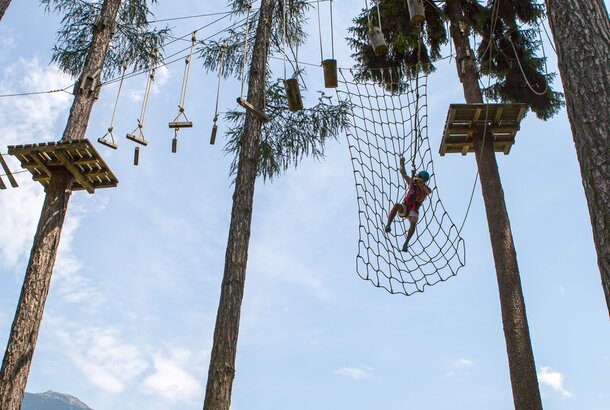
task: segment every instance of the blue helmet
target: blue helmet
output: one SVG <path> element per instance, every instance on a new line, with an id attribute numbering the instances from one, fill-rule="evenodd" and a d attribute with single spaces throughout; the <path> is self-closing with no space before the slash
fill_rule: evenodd
<path id="1" fill-rule="evenodd" d="M 424 182 L 427 182 L 429 180 L 430 176 L 428 172 L 424 170 L 423 170 L 418 173 L 418 176 L 424 180 Z"/>

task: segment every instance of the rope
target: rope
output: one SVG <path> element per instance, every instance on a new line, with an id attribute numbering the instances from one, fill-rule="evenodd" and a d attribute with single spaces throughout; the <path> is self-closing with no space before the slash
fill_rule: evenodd
<path id="1" fill-rule="evenodd" d="M 224 65 L 224 58 L 225 50 L 227 46 L 227 42 L 226 39 L 221 47 L 220 52 L 219 75 L 218 80 L 217 93 L 215 105 L 215 112 L 213 122 L 216 123 L 218 119 L 219 111 L 218 113 L 220 95 L 221 81 L 223 75 Z"/>
<path id="2" fill-rule="evenodd" d="M 526 75 L 522 66 L 521 62 L 514 44 L 510 36 L 507 36 L 513 50 L 519 67 L 523 77 L 527 85 L 531 91 L 535 94 L 539 96 L 542 96 L 546 94 L 548 90 L 548 86 L 546 82 L 545 83 L 545 88 L 543 92 L 539 92 L 535 90 L 534 89 L 530 83 Z"/>
<path id="3" fill-rule="evenodd" d="M 334 33 L 333 12 L 333 0 L 330 0 L 329 4 L 330 12 L 330 26 L 331 34 L 330 32 L 331 40 L 331 59 L 335 59 L 334 38 Z"/>
<path id="4" fill-rule="evenodd" d="M 286 51 L 287 41 L 286 8 L 286 0 L 282 0 L 282 15 L 283 47 L 283 64 L 284 80 L 286 80 Z"/>
<path id="5" fill-rule="evenodd" d="M 324 60 L 323 51 L 322 33 L 321 26 L 320 6 L 320 2 L 321 1 L 317 0 L 317 14 L 318 28 L 319 36 L 320 56 L 322 62 Z M 332 1 L 331 3 L 331 11 L 332 9 Z"/>
<path id="6" fill-rule="evenodd" d="M 110 126 L 109 128 L 112 128 L 114 124 L 116 111 L 118 104 L 119 98 L 121 91 L 125 75 L 127 68 L 127 64 L 126 61 L 123 65 L 123 71 L 119 85 L 115 102 L 112 116 Z"/>
<path id="7" fill-rule="evenodd" d="M 193 32 L 192 34 L 190 51 L 188 56 L 185 60 L 185 65 L 181 90 L 179 107 L 180 111 L 179 115 L 183 113 L 185 104 L 186 96 L 188 88 L 188 83 L 190 74 L 190 70 L 192 54 L 194 46 L 196 43 L 196 32 Z"/>

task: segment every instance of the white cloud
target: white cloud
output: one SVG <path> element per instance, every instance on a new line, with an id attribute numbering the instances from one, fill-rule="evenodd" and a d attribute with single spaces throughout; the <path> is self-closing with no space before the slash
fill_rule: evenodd
<path id="1" fill-rule="evenodd" d="M 469 368 L 473 366 L 473 362 L 471 360 L 463 358 L 460 358 L 454 362 L 453 367 L 456 368 Z"/>
<path id="2" fill-rule="evenodd" d="M 82 263 L 73 253 L 72 246 L 76 231 L 80 225 L 82 219 L 86 213 L 84 206 L 79 202 L 72 201 L 70 205 L 68 214 L 65 220 L 55 265 L 53 279 L 57 285 L 57 291 L 64 301 L 74 303 L 86 303 L 89 307 L 94 309 L 102 305 L 105 299 L 93 284 L 91 280 L 78 274 L 82 267 Z M 99 207 L 100 205 L 86 203 L 93 208 Z"/>
<path id="3" fill-rule="evenodd" d="M 450 377 L 454 376 L 458 374 L 468 375 L 469 373 L 468 369 L 472 368 L 475 364 L 471 360 L 464 358 L 459 358 L 453 362 L 449 371 L 445 373 L 445 377 Z"/>
<path id="4" fill-rule="evenodd" d="M 555 371 L 548 367 L 542 367 L 538 374 L 538 379 L 540 383 L 546 385 L 550 387 L 556 392 L 560 393 L 563 398 L 569 398 L 573 397 L 573 394 L 564 388 L 563 384 L 565 377 L 565 375 L 559 372 Z"/>
<path id="5" fill-rule="evenodd" d="M 151 87 L 151 93 L 155 95 L 159 95 L 164 85 L 168 83 L 168 82 L 171 77 L 171 73 L 166 66 L 161 66 L 156 69 L 154 81 Z M 128 96 L 132 101 L 137 102 L 142 102 L 143 100 L 145 90 L 145 86 L 148 76 L 145 76 L 141 86 L 129 90 Z M 176 102 L 178 102 L 179 95 L 176 95 Z"/>
<path id="6" fill-rule="evenodd" d="M 348 377 L 356 380 L 360 380 L 369 379 L 371 375 L 371 370 L 373 369 L 367 368 L 356 368 L 344 367 L 333 372 L 336 374 Z"/>
<path id="7" fill-rule="evenodd" d="M 65 351 L 76 366 L 92 384 L 110 393 L 119 393 L 123 391 L 127 383 L 145 371 L 148 367 L 148 363 L 143 357 L 137 346 L 122 341 L 118 330 L 111 328 L 90 327 L 77 330 L 71 333 L 66 330 L 60 330 L 55 333 Z"/>
<path id="8" fill-rule="evenodd" d="M 67 119 L 67 113 L 72 97 L 69 93 L 58 93 L 26 96 L 0 99 L 0 152 L 6 153 L 6 145 L 40 142 L 60 139 L 63 128 L 61 121 Z M 40 184 L 32 181 L 28 173 L 16 175 L 20 188 L 10 189 L 0 195 L 0 208 L 8 211 L 0 213 L 0 224 L 4 229 L 0 230 L 0 256 L 6 266 L 13 267 L 28 257 L 38 222 L 45 192 Z M 65 301 L 72 302 L 86 301 L 96 307 L 104 300 L 89 280 L 77 274 L 82 265 L 72 252 L 72 243 L 75 233 L 85 212 L 72 199 L 64 225 L 54 272 L 54 278 L 57 282 L 58 292 Z M 30 92 L 64 88 L 73 80 L 53 66 L 43 67 L 36 58 L 29 60 L 21 59 L 5 68 L 0 75 L 0 93 Z M 6 159 L 13 173 L 20 170 L 19 162 L 14 158 L 7 155 Z M 92 206 L 105 207 L 104 201 L 97 200 Z"/>
<path id="9" fill-rule="evenodd" d="M 0 98 L 0 151 L 5 155 L 7 145 L 41 142 L 60 137 L 51 133 L 67 110 L 71 97 L 65 93 L 50 94 L 5 98 Z M 15 176 L 20 186 L 18 189 L 9 188 L 0 195 L 0 208 L 7 211 L 0 213 L 0 224 L 3 228 L 0 232 L 0 256 L 6 266 L 13 267 L 21 258 L 25 257 L 30 249 L 40 214 L 44 194 L 41 185 L 32 181 L 27 172 Z M 71 80 L 54 67 L 42 67 L 37 59 L 27 60 L 21 59 L 0 71 L 0 94 L 56 89 L 65 87 Z M 5 159 L 9 164 L 9 168 L 14 172 L 21 170 L 18 161 L 6 155 Z"/>
<path id="10" fill-rule="evenodd" d="M 185 368 L 196 360 L 189 350 L 178 348 L 172 348 L 168 355 L 156 354 L 153 359 L 155 372 L 143 381 L 142 386 L 147 393 L 157 395 L 168 401 L 174 402 L 181 401 L 197 401 L 203 397 L 203 392 L 201 384 Z"/>

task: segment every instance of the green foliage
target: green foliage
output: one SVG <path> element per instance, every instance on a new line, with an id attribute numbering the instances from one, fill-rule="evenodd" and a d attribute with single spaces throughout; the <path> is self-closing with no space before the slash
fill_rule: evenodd
<path id="1" fill-rule="evenodd" d="M 236 0 L 231 3 L 233 16 L 236 20 L 221 39 L 208 42 L 200 45 L 197 51 L 203 63 L 203 67 L 207 70 L 213 71 L 218 69 L 222 47 L 224 46 L 224 64 L 223 73 L 225 78 L 234 77 L 241 78 L 244 61 L 244 46 L 246 29 L 248 25 L 248 40 L 246 54 L 246 77 L 249 69 L 254 44 L 256 28 L 258 21 L 258 11 L 252 8 L 249 19 L 247 11 L 249 0 Z M 278 0 L 273 14 L 270 43 L 271 53 L 283 54 L 285 48 L 290 60 L 295 60 L 296 54 L 295 49 L 306 42 L 307 36 L 303 28 L 306 22 L 305 14 L 311 7 L 310 2 L 306 0 Z M 284 8 L 285 1 L 286 27 L 286 47 L 284 47 L 284 26 L 283 22 Z M 295 71 L 299 71 L 295 65 Z"/>
<path id="2" fill-rule="evenodd" d="M 405 0 L 386 0 L 380 3 L 381 25 L 388 47 L 388 52 L 382 56 L 376 55 L 369 41 L 368 33 L 371 25 L 379 27 L 377 4 L 369 10 L 362 10 L 361 14 L 353 20 L 355 25 L 348 29 L 353 37 L 347 39 L 349 45 L 355 52 L 351 55 L 357 62 L 355 67 L 357 79 L 368 80 L 383 82 L 385 78 L 389 78 L 387 70 L 391 70 L 394 78 L 416 73 L 417 69 L 416 64 L 420 63 L 419 69 L 428 73 L 434 70 L 433 62 L 439 59 L 441 46 L 447 42 L 447 34 L 440 10 L 433 2 L 424 2 L 426 23 L 420 28 L 412 23 Z"/>
<path id="3" fill-rule="evenodd" d="M 106 57 L 103 75 L 104 79 L 110 78 L 120 72 L 124 63 L 132 67 L 134 71 L 149 67 L 153 62 L 152 51 L 155 47 L 160 50 L 169 32 L 168 28 L 158 29 L 149 27 L 148 17 L 152 16 L 146 0 L 123 0 L 117 17 L 114 35 Z M 101 10 L 102 0 L 89 1 L 81 0 L 41 0 L 41 4 L 45 6 L 46 10 L 63 15 L 60 28 L 57 34 L 57 43 L 53 49 L 52 61 L 56 63 L 65 72 L 75 77 L 80 75 L 85 63 L 93 36 L 93 30 L 96 19 Z"/>
<path id="4" fill-rule="evenodd" d="M 452 16 L 446 4 L 441 9 L 431 1 L 424 0 L 426 19 L 421 30 L 422 45 L 419 61 L 417 55 L 418 29 L 411 24 L 405 0 L 381 0 L 380 5 L 382 28 L 390 51 L 384 56 L 376 56 L 368 40 L 368 15 L 377 25 L 377 13 L 376 6 L 369 10 L 364 10 L 354 21 L 354 26 L 349 29 L 353 36 L 348 42 L 354 52 L 353 56 L 357 62 L 355 68 L 359 78 L 383 82 L 388 69 L 396 70 L 404 76 L 414 71 L 418 60 L 422 65 L 422 71 L 433 71 L 432 63 L 440 58 L 440 47 L 449 41 L 445 23 L 460 25 L 469 34 L 475 34 L 480 40 L 476 53 L 479 72 L 493 80 L 483 91 L 486 96 L 495 101 L 525 103 L 540 119 L 547 119 L 556 114 L 563 104 L 563 94 L 552 90 L 552 84 L 555 74 L 546 72 L 545 58 L 538 55 L 541 45 L 536 37 L 539 20 L 545 11 L 535 0 L 489 0 L 485 3 L 477 0 L 460 0 L 464 16 Z"/>
<path id="5" fill-rule="evenodd" d="M 349 104 L 342 102 L 333 105 L 332 98 L 321 93 L 315 106 L 293 113 L 289 111 L 284 88 L 281 79 L 269 84 L 271 74 L 268 70 L 267 77 L 265 112 L 271 120 L 263 125 L 261 135 L 258 162 L 258 174 L 265 180 L 273 179 L 308 156 L 318 159 L 323 157 L 325 142 L 335 137 L 348 126 L 349 118 Z M 224 45 L 224 77 L 241 77 L 244 64 L 244 41 L 248 0 L 235 0 L 232 5 L 236 22 L 222 39 L 200 45 L 198 52 L 202 59 L 204 68 L 208 70 L 218 70 L 220 61 L 221 49 Z M 285 49 L 289 61 L 296 61 L 296 49 L 306 41 L 306 34 L 304 30 L 306 12 L 311 6 L 308 0 L 278 0 L 273 11 L 270 42 L 270 53 L 283 55 Z M 225 115 L 225 119 L 229 126 L 227 133 L 228 140 L 225 149 L 233 158 L 231 169 L 232 174 L 236 173 L 244 130 L 245 112 L 240 109 L 228 111 Z M 245 69 L 249 69 L 255 37 L 258 13 L 252 10 L 249 21 L 249 35 Z M 302 70 L 293 62 L 293 76 L 301 78 Z M 284 1 L 286 18 L 284 26 Z"/>
<path id="6" fill-rule="evenodd" d="M 327 141 L 334 138 L 349 125 L 348 117 L 350 108 L 349 103 L 343 102 L 333 105 L 330 97 L 321 92 L 316 105 L 293 113 L 289 111 L 284 87 L 280 79 L 268 86 L 266 93 L 267 106 L 266 113 L 271 120 L 263 125 L 261 137 L 257 168 L 258 175 L 262 176 L 264 180 L 270 180 L 280 175 L 291 167 L 296 167 L 303 158 L 311 156 L 315 159 L 324 158 L 324 148 Z M 230 128 L 227 132 L 228 140 L 225 150 L 234 155 L 231 167 L 231 173 L 235 174 L 238 164 L 241 142 L 244 132 L 245 111 L 231 110 L 224 115 Z"/>

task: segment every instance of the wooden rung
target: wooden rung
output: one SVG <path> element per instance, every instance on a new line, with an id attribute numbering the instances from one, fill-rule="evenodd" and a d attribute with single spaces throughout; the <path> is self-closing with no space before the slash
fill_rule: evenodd
<path id="1" fill-rule="evenodd" d="M 117 144 L 106 140 L 101 138 L 98 138 L 98 143 L 99 143 L 109 148 L 116 150 L 118 147 L 118 145 Z"/>
<path id="2" fill-rule="evenodd" d="M 191 121 L 182 122 L 176 121 L 172 121 L 174 122 L 169 122 L 169 128 L 192 128 L 193 124 Z"/>
<path id="3" fill-rule="evenodd" d="M 136 143 L 137 143 L 147 147 L 148 143 L 144 138 L 141 138 L 135 135 L 128 133 L 126 136 L 126 138 Z"/>
<path id="4" fill-rule="evenodd" d="M 3 189 L 7 189 L 7 188 L 1 176 L 0 177 L 0 189 L 5 190 Z"/>
<path id="5" fill-rule="evenodd" d="M 246 100 L 240 97 L 238 98 L 237 99 L 237 103 L 253 114 L 257 116 L 260 120 L 264 122 L 268 122 L 269 118 L 265 113 L 261 111 L 256 108 Z"/>

